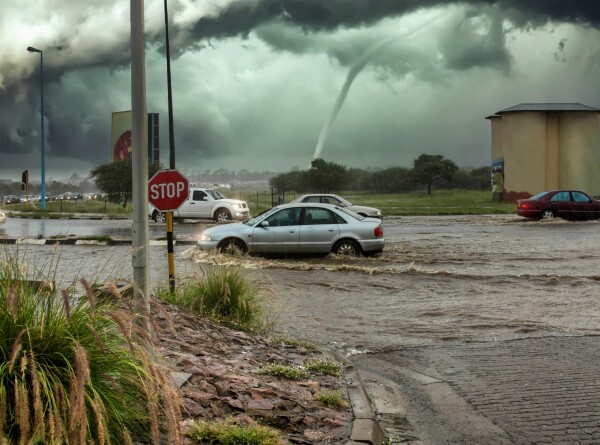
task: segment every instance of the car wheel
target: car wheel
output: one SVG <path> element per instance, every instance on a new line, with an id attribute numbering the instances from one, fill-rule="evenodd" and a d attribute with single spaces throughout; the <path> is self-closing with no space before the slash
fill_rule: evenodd
<path id="1" fill-rule="evenodd" d="M 552 220 L 555 216 L 553 210 L 549 209 L 546 209 L 542 211 L 542 219 L 547 220 Z"/>
<path id="2" fill-rule="evenodd" d="M 227 209 L 221 208 L 215 212 L 214 216 L 214 220 L 217 222 L 226 222 L 231 220 L 231 215 L 230 213 Z"/>
<path id="3" fill-rule="evenodd" d="M 247 246 L 241 241 L 237 239 L 231 238 L 223 241 L 218 245 L 217 249 L 219 253 L 228 254 L 228 255 L 237 256 L 243 255 L 247 253 Z"/>
<path id="4" fill-rule="evenodd" d="M 153 216 L 153 220 L 156 222 L 161 223 L 166 221 L 166 214 L 163 212 L 154 211 Z"/>
<path id="5" fill-rule="evenodd" d="M 342 240 L 337 243 L 334 247 L 332 251 L 336 254 L 340 255 L 355 256 L 360 256 L 361 252 L 360 248 L 356 242 L 352 240 L 346 239 L 347 240 Z"/>

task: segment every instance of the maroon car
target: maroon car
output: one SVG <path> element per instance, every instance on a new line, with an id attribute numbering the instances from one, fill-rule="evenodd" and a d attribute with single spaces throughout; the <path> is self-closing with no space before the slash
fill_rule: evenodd
<path id="1" fill-rule="evenodd" d="M 600 219 L 600 200 L 595 200 L 585 193 L 580 191 L 570 190 L 555 190 L 542 192 L 533 196 L 528 199 L 521 199 L 517 201 L 517 214 L 525 218 L 542 219 L 550 219 L 556 217 L 577 220 Z"/>

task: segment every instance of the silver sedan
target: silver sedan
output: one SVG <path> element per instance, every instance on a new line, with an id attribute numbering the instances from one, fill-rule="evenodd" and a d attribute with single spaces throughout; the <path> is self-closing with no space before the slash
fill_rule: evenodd
<path id="1" fill-rule="evenodd" d="M 382 218 L 382 213 L 380 209 L 364 206 L 357 205 L 352 203 L 338 195 L 330 194 L 310 194 L 306 195 L 302 195 L 290 202 L 293 203 L 320 203 L 331 204 L 340 207 L 344 207 L 360 215 L 367 217 Z"/>
<path id="2" fill-rule="evenodd" d="M 280 205 L 248 221 L 209 228 L 203 232 L 197 245 L 203 250 L 216 250 L 221 252 L 234 253 L 332 253 L 355 256 L 381 253 L 385 245 L 381 220 L 374 218 L 366 218 L 344 208 L 325 204 L 296 203 Z"/>

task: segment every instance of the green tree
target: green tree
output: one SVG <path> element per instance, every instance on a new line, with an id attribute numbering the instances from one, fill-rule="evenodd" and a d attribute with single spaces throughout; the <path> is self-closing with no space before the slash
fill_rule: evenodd
<path id="1" fill-rule="evenodd" d="M 125 208 L 129 199 L 131 198 L 132 188 L 132 162 L 130 158 L 125 160 L 108 162 L 95 167 L 90 173 L 90 178 L 99 190 L 111 196 L 118 197 L 123 199 L 123 207 Z M 159 163 L 150 163 L 148 169 L 149 177 L 151 177 L 162 168 Z"/>
<path id="2" fill-rule="evenodd" d="M 332 162 L 328 162 L 321 158 L 312 160 L 310 169 L 308 171 L 309 186 L 313 191 L 323 193 L 328 193 L 341 190 L 349 183 L 349 174 L 347 168 L 339 164 Z"/>
<path id="3" fill-rule="evenodd" d="M 413 163 L 412 175 L 418 183 L 426 184 L 427 186 L 428 195 L 431 194 L 432 185 L 435 183 L 443 180 L 450 181 L 454 173 L 458 168 L 454 162 L 448 159 L 446 159 L 441 155 L 434 155 L 422 154 Z"/>

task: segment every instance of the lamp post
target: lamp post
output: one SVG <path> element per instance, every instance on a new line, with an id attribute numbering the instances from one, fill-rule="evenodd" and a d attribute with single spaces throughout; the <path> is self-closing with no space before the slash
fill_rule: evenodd
<path id="1" fill-rule="evenodd" d="M 45 152 L 44 121 L 44 104 L 43 81 L 43 54 L 42 50 L 29 46 L 26 50 L 32 53 L 40 53 L 40 84 L 41 96 L 40 103 L 41 137 L 41 208 L 45 209 L 46 205 L 45 186 Z"/>

